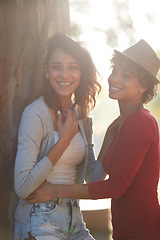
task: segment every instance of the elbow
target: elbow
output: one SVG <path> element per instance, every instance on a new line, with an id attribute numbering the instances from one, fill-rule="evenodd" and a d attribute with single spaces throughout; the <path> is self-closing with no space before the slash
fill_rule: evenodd
<path id="1" fill-rule="evenodd" d="M 123 191 L 119 191 L 117 192 L 115 191 L 112 196 L 112 198 L 117 198 L 117 199 L 122 197 L 125 192 Z"/>
<path id="2" fill-rule="evenodd" d="M 128 185 L 121 185 L 115 184 L 117 185 L 112 185 L 112 189 L 110 189 L 111 193 L 111 198 L 120 198 L 124 195 L 128 188 Z"/>
<path id="3" fill-rule="evenodd" d="M 31 176 L 26 175 L 22 176 L 22 174 L 15 174 L 14 179 L 14 185 L 15 191 L 18 197 L 22 199 L 24 199 L 28 197 L 35 189 L 33 189 L 33 185 L 31 180 L 30 177 Z"/>
<path id="4" fill-rule="evenodd" d="M 125 193 L 130 185 L 132 181 L 132 179 L 127 175 L 122 175 L 114 174 L 113 176 L 113 174 L 109 176 L 110 187 L 111 197 L 114 198 L 121 198 Z"/>
<path id="5" fill-rule="evenodd" d="M 15 191 L 18 197 L 24 199 L 28 197 L 31 193 L 32 192 L 33 192 L 31 188 L 26 184 L 26 182 L 19 181 L 17 180 L 14 185 L 15 185 Z"/>
<path id="6" fill-rule="evenodd" d="M 27 190 L 26 192 L 26 189 L 22 187 L 17 188 L 19 187 L 15 187 L 15 191 L 18 197 L 22 199 L 23 199 L 27 198 L 30 194 L 30 192 L 29 194 Z"/>

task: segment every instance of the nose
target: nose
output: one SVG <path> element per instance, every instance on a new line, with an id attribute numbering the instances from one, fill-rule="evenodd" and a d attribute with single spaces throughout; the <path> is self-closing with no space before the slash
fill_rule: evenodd
<path id="1" fill-rule="evenodd" d="M 62 76 L 63 78 L 67 78 L 69 74 L 68 68 L 67 67 L 63 67 L 62 72 Z"/>
<path id="2" fill-rule="evenodd" d="M 120 82 L 120 74 L 118 73 L 114 74 L 111 74 L 108 79 L 108 81 L 117 82 L 115 83 Z"/>

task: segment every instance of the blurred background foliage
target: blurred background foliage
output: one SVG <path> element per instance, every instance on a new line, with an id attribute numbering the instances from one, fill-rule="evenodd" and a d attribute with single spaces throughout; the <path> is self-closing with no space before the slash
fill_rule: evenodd
<path id="1" fill-rule="evenodd" d="M 106 46 L 108 46 L 113 49 L 116 48 L 120 48 L 122 40 L 125 41 L 127 46 L 133 45 L 137 41 L 136 36 L 136 30 L 134 25 L 134 21 L 130 13 L 129 8 L 130 0 L 114 0 L 110 1 L 112 5 L 112 16 L 114 17 L 114 21 L 111 19 L 109 23 L 103 24 L 103 26 L 95 26 L 89 24 L 89 15 L 91 7 L 91 1 L 87 0 L 83 0 L 79 1 L 70 0 L 70 7 L 71 29 L 71 36 L 78 39 L 88 31 L 95 32 L 99 34 L 103 34 L 105 41 Z M 102 85 L 103 89 L 98 99 L 96 107 L 92 112 L 94 123 L 94 132 L 95 152 L 98 153 L 103 137 L 105 130 L 108 126 L 119 113 L 118 108 L 117 102 L 108 98 L 107 76 L 103 77 Z M 160 103 L 160 88 L 159 86 L 157 97 L 145 106 L 155 116 L 160 124 L 160 111 L 159 107 Z M 153 11 L 149 11 L 145 13 L 145 19 L 150 25 L 154 24 L 156 16 Z M 160 57 L 160 49 L 154 49 L 159 57 Z M 109 69 L 109 65 L 106 64 L 106 68 Z M 107 109 L 106 113 L 104 115 L 104 109 Z M 105 13 L 108 14 L 107 8 Z M 103 3 L 99 0 L 99 4 Z M 72 17 L 72 16 L 76 15 L 76 18 Z M 86 41 L 85 40 L 82 36 L 82 40 Z M 106 53 L 106 60 L 108 57 Z M 160 74 L 158 75 L 159 79 L 160 79 Z M 155 13 L 157 10 L 155 7 Z M 87 26 L 87 25 L 89 25 L 89 30 Z"/>

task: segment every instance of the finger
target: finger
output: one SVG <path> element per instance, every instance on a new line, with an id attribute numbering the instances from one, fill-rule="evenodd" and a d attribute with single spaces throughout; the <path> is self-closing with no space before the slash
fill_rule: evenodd
<path id="1" fill-rule="evenodd" d="M 31 194 L 26 197 L 26 199 L 31 199 L 35 197 L 34 193 L 36 192 L 32 192 Z"/>
<path id="2" fill-rule="evenodd" d="M 62 115 L 60 110 L 58 110 L 57 112 L 57 116 L 59 119 Z"/>
<path id="3" fill-rule="evenodd" d="M 62 110 L 63 116 L 65 116 L 66 117 L 68 113 L 69 110 L 68 109 L 64 109 Z"/>
<path id="4" fill-rule="evenodd" d="M 74 120 L 78 118 L 77 117 L 75 113 L 76 112 L 72 112 L 72 116 Z"/>
<path id="5" fill-rule="evenodd" d="M 25 201 L 29 204 L 31 204 L 36 203 L 35 199 L 26 199 Z"/>
<path id="6" fill-rule="evenodd" d="M 28 196 L 28 197 L 23 200 L 31 200 L 35 198 L 36 197 L 34 197 L 31 195 Z"/>
<path id="7" fill-rule="evenodd" d="M 72 110 L 68 110 L 67 114 L 69 119 L 73 119 L 73 120 L 77 119 L 76 113 Z"/>
<path id="8" fill-rule="evenodd" d="M 65 115 L 66 121 L 70 121 L 72 118 L 72 110 L 67 109 L 66 111 L 65 109 Z"/>
<path id="9" fill-rule="evenodd" d="M 23 200 L 27 201 L 31 201 L 35 200 L 35 193 L 33 193 L 35 192 L 31 193 L 28 197 Z"/>
<path id="10" fill-rule="evenodd" d="M 57 114 L 57 123 L 62 123 L 62 114 L 58 109 Z"/>

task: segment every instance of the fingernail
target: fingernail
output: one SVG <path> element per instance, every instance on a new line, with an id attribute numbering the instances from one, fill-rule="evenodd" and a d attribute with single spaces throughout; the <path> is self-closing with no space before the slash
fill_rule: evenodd
<path id="1" fill-rule="evenodd" d="M 61 113 L 59 109 L 57 112 L 57 115 L 60 115 Z"/>

